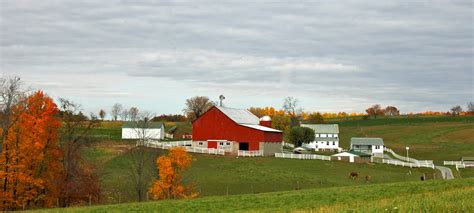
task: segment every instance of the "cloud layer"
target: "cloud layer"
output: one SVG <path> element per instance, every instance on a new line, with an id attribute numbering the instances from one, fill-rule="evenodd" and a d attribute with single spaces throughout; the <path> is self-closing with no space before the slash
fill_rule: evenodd
<path id="1" fill-rule="evenodd" d="M 427 1 L 409 2 L 351 1 L 332 3 L 302 1 L 298 3 L 267 1 L 256 3 L 252 1 L 231 1 L 218 4 L 214 1 L 169 1 L 156 4 L 137 1 L 20 1 L 1 1 L 0 16 L 1 35 L 0 68 L 3 74 L 18 74 L 35 87 L 44 89 L 54 96 L 67 96 L 81 101 L 90 110 L 107 107 L 118 101 L 160 112 L 180 112 L 185 98 L 199 94 L 215 97 L 220 93 L 227 94 L 229 104 L 239 107 L 271 105 L 279 106 L 284 96 L 291 95 L 298 97 L 307 110 L 337 110 L 360 111 L 372 103 L 393 104 L 401 107 L 403 111 L 446 110 L 452 105 L 466 103 L 473 100 L 473 61 L 474 33 L 471 1 Z M 163 99 L 169 100 L 165 105 Z"/>

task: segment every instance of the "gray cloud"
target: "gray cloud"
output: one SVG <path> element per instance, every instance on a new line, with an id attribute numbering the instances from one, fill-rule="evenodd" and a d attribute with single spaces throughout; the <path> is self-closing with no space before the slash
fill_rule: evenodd
<path id="1" fill-rule="evenodd" d="M 350 1 L 335 3 L 301 1 L 297 3 L 270 1 L 257 3 L 237 1 L 224 3 L 171 1 L 154 4 L 147 1 L 113 1 L 106 3 L 95 1 L 18 1 L 10 2 L 2 1 L 0 17 L 1 36 L 0 67 L 4 74 L 21 73 L 25 79 L 43 75 L 63 78 L 97 75 L 97 82 L 106 82 L 118 74 L 122 85 L 102 84 L 91 86 L 94 81 L 70 82 L 72 89 L 64 95 L 77 96 L 131 97 L 140 92 L 129 88 L 140 88 L 137 79 L 159 79 L 162 85 L 146 84 L 143 89 L 152 90 L 165 87 L 184 98 L 191 94 L 182 84 L 194 91 L 214 91 L 208 87 L 221 88 L 226 92 L 249 97 L 247 105 L 254 105 L 261 95 L 278 98 L 283 95 L 298 95 L 302 99 L 310 100 L 323 97 L 322 108 L 363 110 L 363 106 L 377 102 L 398 104 L 410 111 L 430 107 L 436 110 L 444 109 L 454 104 L 463 104 L 473 99 L 473 23 L 471 1 L 428 1 L 408 2 Z M 59 94 L 62 88 L 45 82 L 46 87 Z M 182 103 L 169 103 L 180 110 Z M 144 97 L 142 103 L 151 100 Z M 179 89 L 172 87 L 180 83 Z"/>

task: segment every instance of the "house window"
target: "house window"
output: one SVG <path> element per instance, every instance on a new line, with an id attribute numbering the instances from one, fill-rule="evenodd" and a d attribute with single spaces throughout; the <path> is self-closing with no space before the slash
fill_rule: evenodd
<path id="1" fill-rule="evenodd" d="M 203 142 L 200 142 L 197 144 L 202 145 L 203 145 Z"/>
<path id="2" fill-rule="evenodd" d="M 334 138 L 338 138 L 338 134 L 334 134 Z"/>
<path id="3" fill-rule="evenodd" d="M 315 137 L 319 137 L 320 135 L 319 134 L 315 134 Z"/>
<path id="4" fill-rule="evenodd" d="M 327 137 L 327 135 L 325 134 L 321 134 L 321 137 Z"/>
<path id="5" fill-rule="evenodd" d="M 223 146 L 224 144 L 224 142 L 220 142 L 220 145 Z"/>
<path id="6" fill-rule="evenodd" d="M 334 141 L 333 142 L 334 147 L 336 145 Z"/>
<path id="7" fill-rule="evenodd" d="M 332 134 L 328 134 L 328 137 L 332 137 Z"/>
<path id="8" fill-rule="evenodd" d="M 230 142 L 227 142 L 226 145 L 230 145 Z"/>
<path id="9" fill-rule="evenodd" d="M 359 148 L 359 145 L 355 145 L 355 148 Z"/>
<path id="10" fill-rule="evenodd" d="M 329 140 L 327 143 L 327 146 L 329 146 Z"/>
<path id="11" fill-rule="evenodd" d="M 379 149 L 381 147 L 379 146 L 375 146 L 375 149 Z"/>

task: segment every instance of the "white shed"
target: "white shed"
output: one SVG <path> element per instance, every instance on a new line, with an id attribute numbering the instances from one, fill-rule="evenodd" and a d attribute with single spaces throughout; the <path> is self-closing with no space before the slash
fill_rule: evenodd
<path id="1" fill-rule="evenodd" d="M 139 122 L 124 122 L 122 126 L 122 139 L 149 139 L 160 140 L 164 139 L 165 135 L 165 130 L 164 123 L 160 122 L 152 122 L 144 123 L 137 121 Z"/>

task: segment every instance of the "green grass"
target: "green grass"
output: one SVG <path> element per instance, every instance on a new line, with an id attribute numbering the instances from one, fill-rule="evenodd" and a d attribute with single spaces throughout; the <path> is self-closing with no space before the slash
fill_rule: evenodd
<path id="1" fill-rule="evenodd" d="M 280 212 L 302 211 L 327 212 L 474 212 L 474 204 L 471 199 L 474 195 L 474 179 L 459 179 L 461 180 L 443 181 L 407 182 L 403 183 L 375 184 L 359 186 L 339 187 L 293 191 L 226 196 L 217 196 L 188 200 L 173 200 L 139 203 L 133 203 L 64 209 L 49 209 L 48 212 L 102 212 L 115 211 L 132 212 L 141 211 L 152 212 L 156 211 L 164 212 Z"/>

